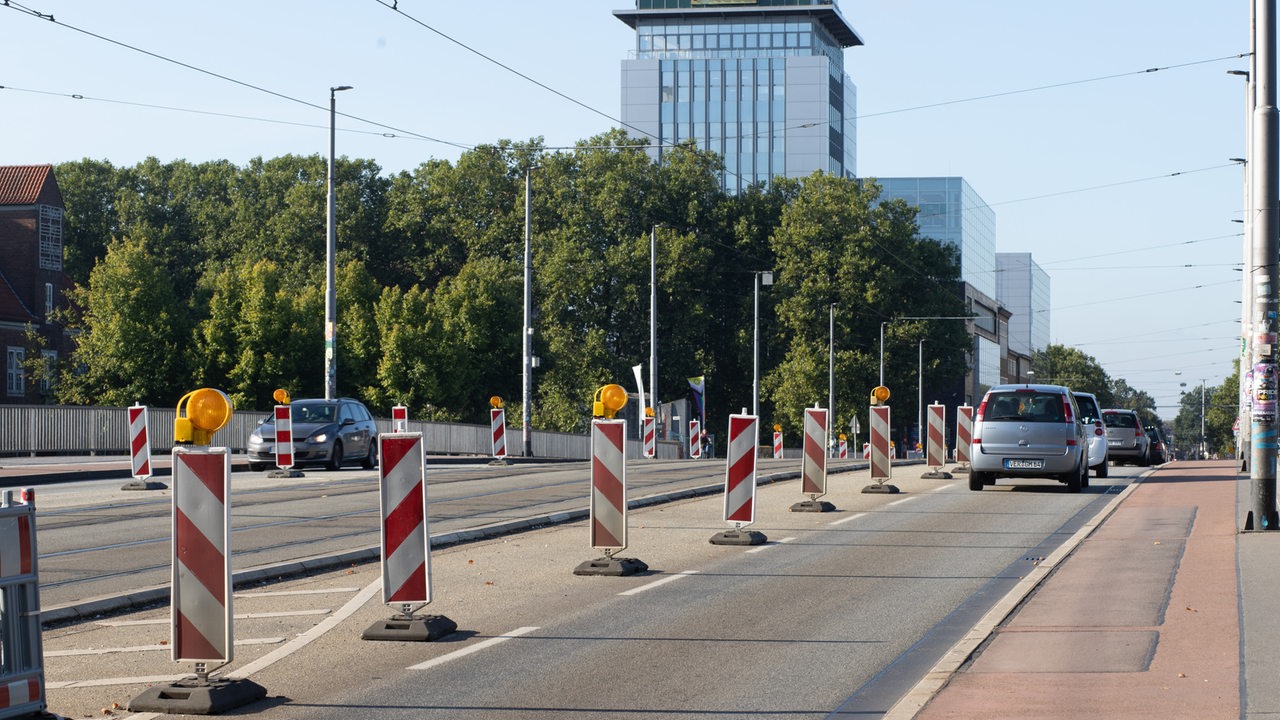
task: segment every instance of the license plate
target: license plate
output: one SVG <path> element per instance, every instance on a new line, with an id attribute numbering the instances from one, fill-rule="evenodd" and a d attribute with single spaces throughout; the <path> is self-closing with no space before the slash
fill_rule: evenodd
<path id="1" fill-rule="evenodd" d="M 1023 469 L 1034 470 L 1043 469 L 1044 462 L 1043 459 L 1026 459 L 1008 458 L 1004 460 L 1004 469 Z"/>
<path id="2" fill-rule="evenodd" d="M 1111 447 L 1121 447 L 1122 445 L 1122 441 L 1109 441 L 1108 446 Z"/>

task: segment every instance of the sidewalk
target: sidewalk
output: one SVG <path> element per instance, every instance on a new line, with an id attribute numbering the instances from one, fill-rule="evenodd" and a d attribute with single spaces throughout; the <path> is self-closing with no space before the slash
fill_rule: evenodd
<path id="1" fill-rule="evenodd" d="M 1111 516 L 1014 611 L 951 680 L 916 716 L 921 720 L 965 718 L 1171 718 L 1272 720 L 1280 717 L 1280 660 L 1276 656 L 1280 603 L 1280 533 L 1238 533 L 1251 481 L 1230 461 L 1177 462 L 1152 471 L 1117 507 Z"/>

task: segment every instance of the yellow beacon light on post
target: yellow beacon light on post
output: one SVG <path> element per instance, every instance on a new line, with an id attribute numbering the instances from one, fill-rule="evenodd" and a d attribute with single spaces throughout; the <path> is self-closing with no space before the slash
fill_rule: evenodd
<path id="1" fill-rule="evenodd" d="M 203 388 L 184 395 L 177 404 L 177 415 L 174 422 L 174 439 L 177 444 L 210 445 L 212 435 L 229 421 L 233 411 L 231 402 L 226 394 L 219 390 L 208 388 Z"/>
<path id="2" fill-rule="evenodd" d="M 615 384 L 610 384 L 602 387 L 596 391 L 593 403 L 593 417 L 602 417 L 608 419 L 613 419 L 617 411 L 625 407 L 627 400 L 626 390 L 622 386 Z"/>
<path id="3" fill-rule="evenodd" d="M 870 404 L 875 405 L 879 405 L 884 403 L 890 396 L 890 392 L 888 388 L 884 386 L 876 386 L 871 392 Z"/>
<path id="4" fill-rule="evenodd" d="M 503 409 L 503 401 L 500 396 L 490 396 L 489 402 L 492 408 L 497 409 Z"/>
<path id="5" fill-rule="evenodd" d="M 278 388 L 273 393 L 273 398 L 278 404 L 285 405 L 290 404 L 291 400 L 290 395 L 286 389 Z"/>

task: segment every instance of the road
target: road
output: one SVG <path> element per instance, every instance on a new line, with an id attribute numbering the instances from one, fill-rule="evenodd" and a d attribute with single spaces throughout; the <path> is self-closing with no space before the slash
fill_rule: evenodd
<path id="1" fill-rule="evenodd" d="M 229 674 L 247 667 L 272 696 L 253 711 L 265 718 L 817 718 L 877 717 L 895 703 L 959 637 L 1035 563 L 1106 506 L 1137 470 L 1118 468 L 1081 494 L 1066 494 L 1058 483 L 1034 481 L 970 492 L 964 480 L 922 480 L 919 466 L 895 469 L 900 495 L 861 494 L 865 473 L 832 476 L 834 513 L 791 513 L 788 507 L 802 498 L 796 481 L 761 486 L 755 528 L 769 535 L 769 543 L 752 548 L 716 546 L 707 541 L 719 529 L 720 497 L 711 496 L 633 510 L 628 552 L 650 565 L 650 573 L 622 578 L 578 577 L 571 569 L 592 556 L 583 521 L 447 548 L 433 553 L 434 612 L 457 621 L 460 632 L 434 644 L 361 642 L 359 631 L 389 614 L 377 597 L 353 594 L 377 583 L 376 565 L 337 571 L 307 581 L 348 597 L 348 615 L 333 611 L 335 597 L 323 601 L 334 625 L 305 648 L 265 665 L 267 649 L 239 648 Z M 327 497 L 317 498 L 314 483 L 302 481 L 288 490 L 249 489 L 236 521 L 247 537 L 260 537 L 262 546 L 284 543 L 297 525 L 272 525 L 307 514 L 340 515 L 339 507 L 359 511 L 359 473 L 348 480 L 325 473 Z M 129 671 L 71 661 L 72 646 L 130 643 L 125 629 L 47 631 L 45 645 L 66 653 L 50 671 L 55 712 L 106 705 L 103 689 L 68 687 L 93 675 L 184 672 L 174 663 L 134 661 Z M 521 512 L 510 507 L 511 479 L 463 479 L 469 471 L 431 486 L 433 535 L 452 523 L 479 523 Z M 549 469 L 517 480 L 525 506 L 539 510 L 584 503 L 580 469 Z M 315 620 L 238 620 L 237 637 L 300 636 L 315 630 Z M 631 487 L 669 483 L 674 469 L 654 467 L 652 477 L 628 467 Z M 266 600 L 253 595 L 237 603 L 237 613 L 271 609 Z M 122 680 L 105 696 L 126 699 L 139 687 Z M 283 492 L 295 497 L 265 513 L 267 496 Z M 300 612 L 306 603 L 297 595 L 282 603 Z M 722 478 L 723 466 L 709 465 L 710 478 Z"/>

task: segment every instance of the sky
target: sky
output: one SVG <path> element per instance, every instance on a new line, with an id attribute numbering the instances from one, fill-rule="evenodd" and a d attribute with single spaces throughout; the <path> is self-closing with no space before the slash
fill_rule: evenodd
<path id="1" fill-rule="evenodd" d="M 1245 82 L 1226 71 L 1248 69 L 1250 0 L 1079 0 L 1068 3 L 991 0 L 839 0 L 838 7 L 866 44 L 845 50 L 845 69 L 857 87 L 857 174 L 862 177 L 962 176 L 996 213 L 997 252 L 1029 252 L 1051 278 L 1051 340 L 1089 353 L 1110 374 L 1151 395 L 1166 421 L 1177 415 L 1179 391 L 1220 384 L 1239 354 L 1243 181 L 1246 113 Z M 129 167 L 152 155 L 163 162 L 228 160 L 241 166 L 256 157 L 328 154 L 329 87 L 354 86 L 338 95 L 337 154 L 374 160 L 388 174 L 409 170 L 432 158 L 452 160 L 476 144 L 543 137 L 548 147 L 568 146 L 619 125 L 621 61 L 635 52 L 634 32 L 611 14 L 636 5 L 630 0 L 471 0 L 292 0 L 207 2 L 25 0 L 0 6 L 0 164 L 56 163 L 91 158 Z"/>

